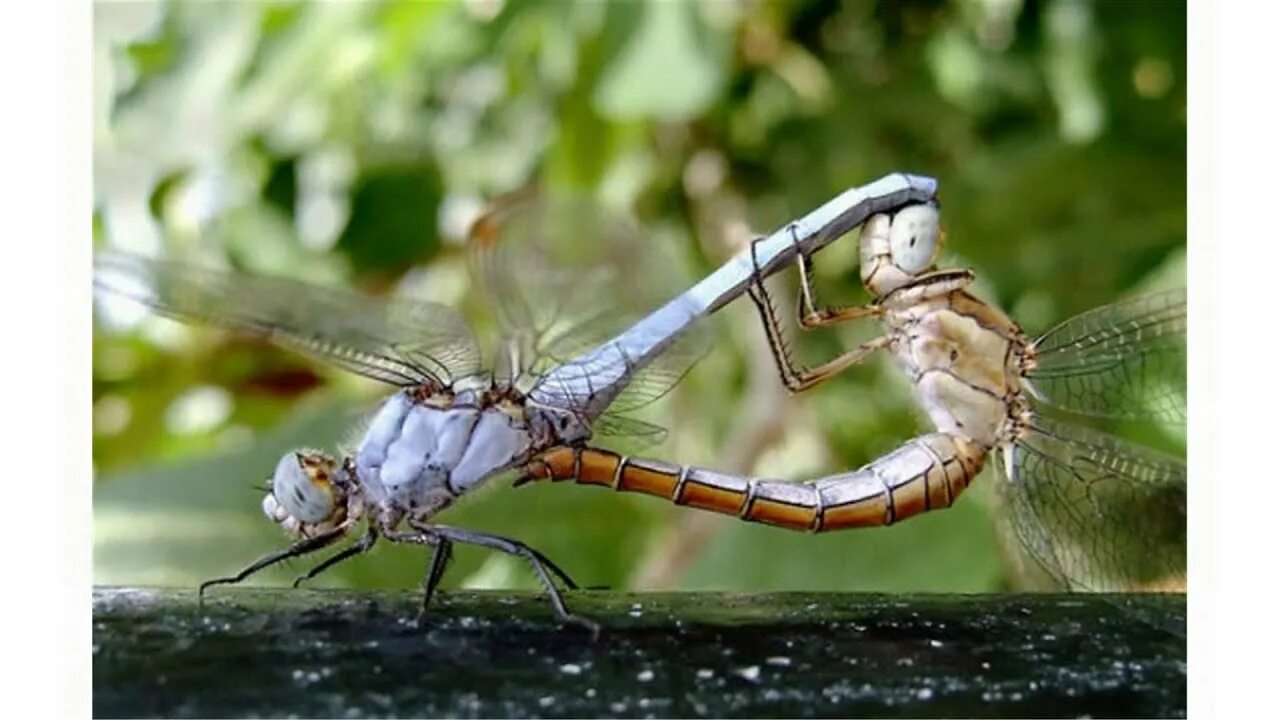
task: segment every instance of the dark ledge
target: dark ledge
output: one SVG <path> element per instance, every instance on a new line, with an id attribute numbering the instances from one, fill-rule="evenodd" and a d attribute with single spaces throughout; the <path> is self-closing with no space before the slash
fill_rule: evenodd
<path id="1" fill-rule="evenodd" d="M 1081 595 L 909 596 L 830 594 L 633 594 L 577 591 L 566 596 L 572 609 L 605 623 L 601 637 L 556 622 L 543 596 L 502 592 L 457 592 L 438 595 L 432 621 L 423 629 L 415 628 L 416 597 L 411 593 L 214 588 L 203 611 L 196 610 L 193 590 L 98 588 L 93 597 L 94 716 L 149 716 L 689 717 L 805 716 L 1186 716 L 1185 639 L 1166 629 L 1185 626 L 1185 595 L 1106 597 Z"/>

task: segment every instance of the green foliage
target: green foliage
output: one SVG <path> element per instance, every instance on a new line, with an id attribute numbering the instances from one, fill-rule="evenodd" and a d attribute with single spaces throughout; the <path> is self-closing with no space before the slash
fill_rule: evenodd
<path id="1" fill-rule="evenodd" d="M 766 232 L 845 189 L 899 169 L 939 177 L 948 241 L 944 263 L 975 269 L 981 295 L 1000 304 L 1032 332 L 1130 292 L 1185 284 L 1185 17 L 1181 7 L 1161 2 L 1080 2 L 531 3 L 474 2 L 103 5 L 95 13 L 95 242 L 242 269 L 425 296 L 460 306 L 482 333 L 494 327 L 487 303 L 467 276 L 459 248 L 468 209 L 527 184 L 583 192 L 632 209 L 649 231 L 677 241 L 680 276 L 704 274 L 735 250 L 746 228 Z M 260 344 L 156 320 L 122 324 L 107 312 L 94 340 L 95 580 L 187 584 L 230 572 L 284 541 L 259 514 L 260 485 L 284 450 L 301 445 L 332 448 L 385 390 Z M 885 530 L 809 536 L 723 520 L 674 583 L 687 588 L 979 591 L 1010 584 L 985 498 L 989 472 L 953 507 Z M 441 520 L 515 536 L 543 550 L 586 585 L 629 586 L 691 513 L 653 500 L 560 484 L 513 489 L 496 482 Z M 792 423 L 770 473 L 797 479 L 863 464 L 924 429 L 902 379 L 878 359 L 790 402 Z M 669 426 L 672 439 L 649 454 L 715 467 L 744 420 L 761 336 L 748 312 L 734 313 L 717 335 L 717 348 L 648 418 Z M 379 547 L 373 557 L 346 563 L 319 583 L 412 586 L 426 562 L 414 549 Z M 513 562 L 463 550 L 450 584 L 533 587 L 531 576 Z M 833 302 L 863 298 L 850 246 L 818 257 L 820 290 Z M 867 336 L 854 326 L 797 338 L 803 359 L 826 359 Z M 261 580 L 286 581 L 297 566 Z"/>

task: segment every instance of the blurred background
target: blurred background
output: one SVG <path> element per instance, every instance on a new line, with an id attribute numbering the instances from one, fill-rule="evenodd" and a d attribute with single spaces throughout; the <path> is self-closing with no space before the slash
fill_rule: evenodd
<path id="1" fill-rule="evenodd" d="M 712 270 L 756 232 L 768 232 L 842 191 L 899 169 L 938 177 L 948 241 L 942 265 L 973 268 L 979 295 L 1003 307 L 1033 335 L 1075 313 L 1138 291 L 1185 285 L 1186 8 L 1175 2 L 1032 0 L 566 3 L 446 1 L 372 3 L 97 3 L 94 18 L 94 244 L 210 265 L 440 300 L 460 308 L 484 336 L 494 322 L 466 269 L 464 231 L 487 201 L 530 184 L 591 196 L 634 217 L 648 236 L 674 244 L 690 278 Z M 287 540 L 260 512 L 261 487 L 283 451 L 300 446 L 334 448 L 388 389 L 258 342 L 98 303 L 94 339 L 95 583 L 190 585 L 237 569 Z M 644 589 L 982 591 L 1036 585 L 1016 547 L 996 529 L 991 467 L 954 507 L 884 529 L 811 536 L 565 483 L 514 488 L 500 479 L 440 517 L 443 522 L 514 536 L 542 550 L 584 585 Z M 669 439 L 647 455 L 794 480 L 857 467 L 927 428 L 888 357 L 877 358 L 800 397 L 782 392 L 750 304 L 743 300 L 719 318 L 714 352 L 644 418 L 671 428 Z M 316 579 L 317 585 L 409 588 L 421 581 L 423 553 L 385 545 Z M 512 559 L 462 548 L 445 582 L 448 587 L 534 588 L 534 577 Z M 817 256 L 823 302 L 862 301 L 853 238 Z M 851 326 L 797 337 L 801 359 L 813 365 L 870 336 L 874 328 Z M 259 583 L 285 583 L 310 564 L 300 563 L 258 576 Z M 797 282 L 789 275 L 775 283 L 787 314 Z M 1153 440 L 1179 451 L 1177 433 Z"/>

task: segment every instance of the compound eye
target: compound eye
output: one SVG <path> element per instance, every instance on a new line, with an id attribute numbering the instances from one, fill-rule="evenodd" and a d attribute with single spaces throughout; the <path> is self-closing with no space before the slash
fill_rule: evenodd
<path id="1" fill-rule="evenodd" d="M 894 265 L 910 275 L 920 274 L 934 265 L 939 248 L 939 209 L 933 205 L 914 205 L 899 211 L 893 219 L 889 234 L 890 253 Z"/>
<path id="2" fill-rule="evenodd" d="M 335 460 L 323 453 L 303 451 L 287 453 L 279 462 L 272 478 L 272 494 L 281 508 L 298 521 L 309 523 L 318 523 L 331 517 L 338 503 L 338 493 L 334 483 Z"/>

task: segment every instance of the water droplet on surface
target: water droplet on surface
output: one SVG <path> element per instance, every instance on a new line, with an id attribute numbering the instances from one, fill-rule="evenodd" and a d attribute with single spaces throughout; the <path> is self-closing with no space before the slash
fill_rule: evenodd
<path id="1" fill-rule="evenodd" d="M 708 668 L 701 668 L 696 671 L 696 678 L 703 680 L 712 678 L 714 675 L 714 671 Z"/>
<path id="2" fill-rule="evenodd" d="M 942 642 L 938 640 L 930 640 L 929 643 L 930 647 L 939 648 L 943 646 Z"/>
<path id="3" fill-rule="evenodd" d="M 760 667 L 756 665 L 752 665 L 735 671 L 734 673 L 747 680 L 753 682 L 758 681 L 760 674 Z"/>
<path id="4" fill-rule="evenodd" d="M 790 658 L 785 656 L 773 656 L 766 658 L 765 663 L 774 666 L 785 667 L 790 666 L 791 662 Z"/>
<path id="5" fill-rule="evenodd" d="M 933 698 L 933 690 L 930 688 L 921 688 L 916 694 L 917 699 L 924 701 Z"/>
<path id="6" fill-rule="evenodd" d="M 550 695 L 539 697 L 538 704 L 539 702 L 540 707 L 546 708 L 549 707 L 555 703 L 555 697 Z"/>
<path id="7" fill-rule="evenodd" d="M 582 670 L 581 666 L 573 663 L 567 663 L 560 666 L 560 672 L 570 675 L 577 675 L 581 674 Z"/>
<path id="8" fill-rule="evenodd" d="M 648 682 L 654 679 L 654 673 L 651 669 L 646 669 L 640 672 L 636 675 L 638 681 L 643 682 Z"/>

